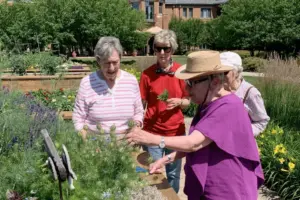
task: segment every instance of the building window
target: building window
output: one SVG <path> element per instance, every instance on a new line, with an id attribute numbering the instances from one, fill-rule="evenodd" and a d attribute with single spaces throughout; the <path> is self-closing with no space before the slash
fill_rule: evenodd
<path id="1" fill-rule="evenodd" d="M 189 8 L 189 18 L 193 18 L 193 8 Z"/>
<path id="2" fill-rule="evenodd" d="M 183 8 L 183 17 L 187 18 L 187 8 Z"/>
<path id="3" fill-rule="evenodd" d="M 163 13 L 162 9 L 163 11 L 163 3 L 160 2 L 159 5 L 159 14 L 162 14 Z"/>
<path id="4" fill-rule="evenodd" d="M 145 3 L 146 19 L 148 21 L 153 21 L 154 15 L 154 3 L 152 2 L 146 1 Z"/>
<path id="5" fill-rule="evenodd" d="M 211 18 L 211 8 L 201 8 L 201 18 Z"/>
<path id="6" fill-rule="evenodd" d="M 132 2 L 131 4 L 133 9 L 139 10 L 139 2 Z"/>

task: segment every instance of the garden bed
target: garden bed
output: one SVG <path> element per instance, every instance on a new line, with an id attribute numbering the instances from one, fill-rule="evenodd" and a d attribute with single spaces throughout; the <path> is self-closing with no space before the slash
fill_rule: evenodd
<path id="1" fill-rule="evenodd" d="M 78 73 L 76 74 L 80 73 L 84 73 L 91 72 L 91 68 L 88 65 L 82 64 L 79 66 L 73 66 L 67 69 L 62 70 L 62 73 L 68 74 L 72 73 L 70 74 Z M 34 69 L 28 69 L 26 70 L 26 74 L 35 75 L 42 75 L 42 71 L 40 69 L 36 69 L 32 68 Z M 8 74 L 13 74 L 13 70 L 9 69 L 5 69 L 7 70 L 2 70 L 1 73 Z"/>
<path id="2" fill-rule="evenodd" d="M 1 84 L 6 87 L 10 90 L 20 90 L 24 92 L 32 91 L 36 91 L 40 89 L 51 90 L 60 89 L 58 88 L 73 89 L 78 89 L 81 79 L 87 74 L 80 74 L 74 75 L 66 74 L 64 75 L 29 75 L 25 76 L 9 75 L 2 75 L 1 78 Z"/>

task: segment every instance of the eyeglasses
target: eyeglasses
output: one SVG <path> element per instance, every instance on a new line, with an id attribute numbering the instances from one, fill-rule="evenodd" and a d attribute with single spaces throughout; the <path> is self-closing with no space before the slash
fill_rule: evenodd
<path id="1" fill-rule="evenodd" d="M 160 54 L 161 50 L 164 50 L 164 53 L 170 53 L 171 51 L 171 47 L 162 47 L 154 46 L 154 50 L 155 52 L 159 52 Z"/>
<path id="2" fill-rule="evenodd" d="M 205 78 L 193 81 L 189 80 L 185 80 L 186 84 L 191 88 L 196 84 L 203 82 L 209 79 L 208 77 Z"/>

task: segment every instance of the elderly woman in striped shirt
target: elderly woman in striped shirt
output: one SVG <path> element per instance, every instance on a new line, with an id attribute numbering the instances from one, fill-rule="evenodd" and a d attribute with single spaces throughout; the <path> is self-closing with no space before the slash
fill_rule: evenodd
<path id="1" fill-rule="evenodd" d="M 130 120 L 134 120 L 137 126 L 141 126 L 143 119 L 143 109 L 138 82 L 135 76 L 120 69 L 120 64 L 121 56 L 123 51 L 119 39 L 114 37 L 101 37 L 95 48 L 95 56 L 99 66 L 99 70 L 83 78 L 81 82 L 77 95 L 72 119 L 76 130 L 79 131 L 84 139 L 89 131 L 97 131 L 97 126 L 100 125 L 103 130 L 107 133 L 110 131 L 110 127 L 115 126 L 116 128 L 116 133 L 124 133 L 128 127 L 127 122 Z"/>

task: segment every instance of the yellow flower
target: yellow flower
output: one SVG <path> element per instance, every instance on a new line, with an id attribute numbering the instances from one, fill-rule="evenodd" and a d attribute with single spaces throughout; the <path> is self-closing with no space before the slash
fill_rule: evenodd
<path id="1" fill-rule="evenodd" d="M 287 151 L 283 146 L 280 150 L 279 148 L 279 153 L 286 154 L 287 152 Z"/>
<path id="2" fill-rule="evenodd" d="M 278 159 L 281 165 L 282 164 L 283 164 L 285 160 L 286 159 L 281 158 L 279 159 Z"/>
<path id="3" fill-rule="evenodd" d="M 290 171 L 294 170 L 295 166 L 295 164 L 291 162 L 288 163 L 289 169 Z"/>
<path id="4" fill-rule="evenodd" d="M 285 154 L 287 153 L 287 151 L 285 147 L 284 148 L 283 144 L 278 144 L 280 145 L 276 145 L 274 149 L 274 154 L 280 153 Z"/>
<path id="5" fill-rule="evenodd" d="M 261 134 L 260 138 L 261 136 L 261 138 L 265 138 L 264 134 Z"/>
<path id="6" fill-rule="evenodd" d="M 274 129 L 272 129 L 271 133 L 274 134 L 276 134 L 278 132 Z"/>

